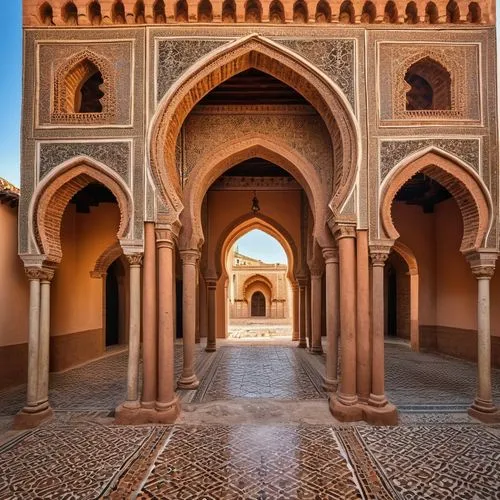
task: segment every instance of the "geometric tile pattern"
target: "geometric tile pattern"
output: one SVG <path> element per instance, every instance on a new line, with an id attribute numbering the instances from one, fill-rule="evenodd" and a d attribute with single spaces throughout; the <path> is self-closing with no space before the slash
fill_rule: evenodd
<path id="1" fill-rule="evenodd" d="M 157 498 L 176 499 L 181 498 L 215 500 L 226 499 L 288 499 L 292 498 L 315 499 L 357 499 L 361 496 L 348 463 L 339 448 L 334 434 L 330 427 L 252 426 L 220 426 L 184 427 L 176 426 L 165 448 L 158 457 L 151 472 L 137 498 Z"/>
<path id="2" fill-rule="evenodd" d="M 410 499 L 500 499 L 500 439 L 481 426 L 414 426 L 387 428 L 361 427 L 357 429 L 367 448 L 380 465 L 381 471 L 401 498 Z"/>
<path id="3" fill-rule="evenodd" d="M 202 381 L 193 402 L 205 402 L 222 400 L 266 398 L 288 400 L 303 400 L 318 399 L 326 397 L 324 392 L 313 375 L 307 364 L 297 353 L 297 347 L 267 346 L 255 347 L 251 346 L 235 347 L 224 346 L 219 349 L 209 371 Z"/>

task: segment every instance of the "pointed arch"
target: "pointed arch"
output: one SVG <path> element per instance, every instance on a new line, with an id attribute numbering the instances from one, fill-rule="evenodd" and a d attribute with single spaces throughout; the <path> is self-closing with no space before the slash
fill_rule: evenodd
<path id="1" fill-rule="evenodd" d="M 319 0 L 316 6 L 315 19 L 316 23 L 330 23 L 332 14 L 331 13 L 331 8 L 329 3 L 325 0 Z"/>
<path id="2" fill-rule="evenodd" d="M 78 11 L 77 7 L 74 2 L 70 1 L 65 4 L 62 9 L 62 18 L 65 23 L 69 25 L 78 25 Z"/>
<path id="3" fill-rule="evenodd" d="M 197 17 L 198 22 L 213 22 L 213 12 L 212 5 L 210 0 L 201 0 L 198 4 L 198 8 Z"/>
<path id="4" fill-rule="evenodd" d="M 260 23 L 262 20 L 262 6 L 259 0 L 247 0 L 245 4 L 245 22 L 252 23 Z"/>
<path id="5" fill-rule="evenodd" d="M 100 1 L 93 1 L 89 4 L 88 9 L 88 18 L 91 24 L 94 25 L 100 25 L 102 21 L 102 17 L 101 6 L 99 2 Z"/>
<path id="6" fill-rule="evenodd" d="M 224 2 L 222 8 L 222 22 L 227 23 L 235 23 L 237 19 L 236 14 L 236 4 L 234 0 L 224 0 Z"/>
<path id="7" fill-rule="evenodd" d="M 42 24 L 46 26 L 50 26 L 54 25 L 53 18 L 53 11 L 52 7 L 48 2 L 44 2 L 40 7 L 39 9 L 39 13 L 41 21 Z"/>
<path id="8" fill-rule="evenodd" d="M 79 157 L 71 160 L 54 169 L 39 185 L 32 199 L 30 210 L 30 217 L 35 238 L 40 252 L 45 255 L 47 260 L 56 264 L 60 262 L 62 257 L 60 234 L 62 219 L 65 209 L 74 195 L 92 182 L 97 182 L 105 186 L 114 196 L 117 201 L 120 212 L 120 222 L 117 234 L 118 239 L 124 239 L 127 235 L 133 208 L 132 197 L 124 181 L 113 171 L 107 167 L 87 157 Z"/>
<path id="9" fill-rule="evenodd" d="M 90 273 L 91 278 L 102 278 L 106 273 L 110 265 L 118 258 L 123 254 L 123 250 L 118 240 L 114 242 L 102 252 L 102 253 L 97 259 L 93 269 Z"/>
<path id="10" fill-rule="evenodd" d="M 246 295 L 246 291 L 250 286 L 256 282 L 260 282 L 265 284 L 269 289 L 269 291 L 272 291 L 273 287 L 271 282 L 268 278 L 261 274 L 254 274 L 250 276 L 245 280 L 243 287 L 244 296 Z"/>
<path id="11" fill-rule="evenodd" d="M 394 1 L 390 0 L 386 3 L 384 11 L 384 22 L 393 24 L 398 22 L 398 10 L 396 5 Z"/>
<path id="12" fill-rule="evenodd" d="M 285 24 L 285 16 L 284 9 L 283 5 L 280 0 L 273 0 L 270 5 L 269 10 L 269 22 L 277 24 Z"/>
<path id="13" fill-rule="evenodd" d="M 481 23 L 482 21 L 482 17 L 481 8 L 478 2 L 471 2 L 468 7 L 468 11 L 467 18 L 468 22 L 473 23 Z"/>
<path id="14" fill-rule="evenodd" d="M 435 148 L 431 148 L 407 159 L 394 169 L 385 180 L 381 190 L 380 215 L 383 228 L 388 238 L 395 241 L 399 236 L 392 220 L 392 205 L 396 195 L 401 188 L 411 177 L 420 172 L 425 174 L 448 190 L 458 204 L 463 220 L 464 231 L 460 250 L 465 253 L 482 248 L 485 242 L 491 223 L 491 202 L 488 191 L 479 177 L 472 170 L 449 155 Z"/>
<path id="15" fill-rule="evenodd" d="M 427 3 L 425 11 L 425 19 L 427 23 L 431 24 L 435 24 L 439 23 L 439 16 L 438 9 L 435 3 L 431 1 Z"/>
<path id="16" fill-rule="evenodd" d="M 308 12 L 307 5 L 304 0 L 298 0 L 294 3 L 293 8 L 293 22 L 296 23 L 307 23 L 308 21 Z"/>
<path id="17" fill-rule="evenodd" d="M 178 1 L 175 5 L 175 21 L 178 22 L 189 22 L 188 5 L 187 1 L 185 0 L 178 0 Z"/>
<path id="18" fill-rule="evenodd" d="M 335 212 L 339 211 L 352 189 L 359 162 L 358 138 L 359 134 L 358 125 L 346 98 L 333 82 L 305 60 L 278 44 L 258 35 L 251 35 L 215 50 L 197 63 L 172 86 L 164 97 L 158 108 L 149 132 L 150 148 L 150 168 L 157 187 L 164 201 L 170 208 L 170 215 L 175 221 L 183 208 L 181 197 L 181 187 L 175 159 L 175 148 L 179 131 L 186 117 L 199 100 L 224 81 L 237 74 L 250 68 L 255 68 L 279 79 L 304 96 L 322 117 L 336 147 L 335 156 L 337 170 L 334 180 L 333 196 L 329 203 L 330 208 Z"/>
<path id="19" fill-rule="evenodd" d="M 372 2 L 373 1 L 367 0 L 363 6 L 361 17 L 361 22 L 364 23 L 370 23 L 370 24 L 375 22 L 377 13 L 376 12 L 376 7 L 374 3 Z"/>
<path id="20" fill-rule="evenodd" d="M 446 8 L 446 22 L 456 24 L 460 22 L 460 10 L 458 5 L 456 1 L 454 0 L 450 0 L 447 5 Z"/>
<path id="21" fill-rule="evenodd" d="M 405 23 L 408 24 L 416 24 L 419 22 L 417 4 L 413 1 L 412 1 L 407 4 L 405 12 L 406 16 L 405 19 Z"/>
<path id="22" fill-rule="evenodd" d="M 153 20 L 155 24 L 161 24 L 166 23 L 166 13 L 164 0 L 156 0 L 153 6 Z"/>
<path id="23" fill-rule="evenodd" d="M 354 24 L 355 20 L 355 13 L 353 3 L 349 0 L 344 0 L 340 7 L 339 14 L 339 23 L 344 24 Z"/>
<path id="24" fill-rule="evenodd" d="M 112 7 L 112 20 L 114 24 L 125 24 L 127 23 L 124 4 L 123 4 L 122 0 L 115 0 L 115 1 Z"/>
<path id="25" fill-rule="evenodd" d="M 139 0 L 135 3 L 134 10 L 134 15 L 135 23 L 138 24 L 146 24 L 145 13 L 145 5 L 143 0 Z"/>

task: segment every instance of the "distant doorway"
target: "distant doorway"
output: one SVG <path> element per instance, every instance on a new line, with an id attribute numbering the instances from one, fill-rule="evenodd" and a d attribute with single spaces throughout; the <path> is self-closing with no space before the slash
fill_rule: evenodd
<path id="1" fill-rule="evenodd" d="M 251 317 L 266 317 L 266 303 L 265 298 L 262 292 L 258 291 L 252 295 L 251 302 Z"/>

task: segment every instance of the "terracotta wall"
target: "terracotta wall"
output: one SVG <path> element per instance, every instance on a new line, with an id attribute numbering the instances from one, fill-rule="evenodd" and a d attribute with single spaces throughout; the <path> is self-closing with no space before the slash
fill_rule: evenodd
<path id="1" fill-rule="evenodd" d="M 75 206 L 70 203 L 64 215 L 61 231 L 63 257 L 54 277 L 52 288 L 51 313 L 51 370 L 57 371 L 93 358 L 104 352 L 103 323 L 103 284 L 101 279 L 90 278 L 90 273 L 97 259 L 104 250 L 115 241 L 119 220 L 119 211 L 117 205 L 110 203 L 102 203 L 97 207 L 91 207 L 89 214 L 76 213 Z"/>
<path id="2" fill-rule="evenodd" d="M 20 384 L 26 381 L 27 369 L 28 312 L 29 308 L 29 283 L 25 275 L 23 263 L 18 256 L 17 235 L 17 208 L 10 207 L 6 204 L 0 203 L 0 275 L 2 279 L 2 285 L 0 289 L 0 388 Z"/>

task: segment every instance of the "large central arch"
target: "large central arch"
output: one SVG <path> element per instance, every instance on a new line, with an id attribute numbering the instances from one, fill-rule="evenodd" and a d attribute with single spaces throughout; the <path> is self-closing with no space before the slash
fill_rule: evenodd
<path id="1" fill-rule="evenodd" d="M 175 149 L 178 135 L 182 125 L 191 110 L 203 97 L 220 84 L 235 75 L 251 68 L 260 70 L 280 80 L 298 92 L 313 106 L 323 119 L 329 131 L 335 151 L 335 170 L 333 196 L 329 203 L 334 212 L 340 208 L 347 198 L 355 181 L 359 157 L 359 134 L 355 117 L 344 95 L 331 80 L 304 59 L 293 52 L 265 38 L 254 34 L 224 46 L 216 50 L 192 66 L 176 84 L 172 86 L 163 99 L 154 117 L 150 131 L 150 168 L 164 202 L 171 207 L 173 216 L 178 217 L 183 208 L 182 197 L 182 188 L 177 170 Z"/>

